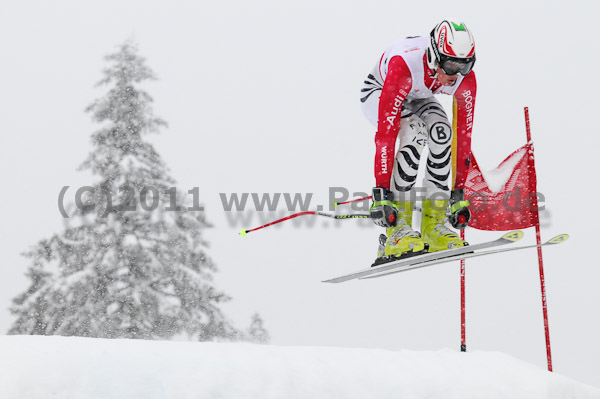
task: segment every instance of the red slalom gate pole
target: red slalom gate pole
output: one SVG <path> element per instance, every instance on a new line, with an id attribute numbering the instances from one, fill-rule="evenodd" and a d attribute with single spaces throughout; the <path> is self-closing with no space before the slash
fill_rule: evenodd
<path id="1" fill-rule="evenodd" d="M 461 352 L 466 352 L 466 315 L 465 306 L 466 302 L 465 297 L 465 259 L 461 259 L 461 266 L 460 270 L 461 282 Z M 465 229 L 460 230 L 460 236 L 462 240 L 465 240 Z"/>
<path id="2" fill-rule="evenodd" d="M 539 219 L 539 212 L 538 208 L 537 195 L 533 197 L 532 205 L 536 211 L 537 215 L 537 222 L 535 226 L 536 234 L 539 267 L 542 299 L 542 305 L 546 343 L 546 347 L 548 370 L 552 372 L 552 365 L 551 350 L 548 318 L 547 305 L 547 299 L 545 285 L 545 281 L 543 265 L 543 258 L 541 244 L 541 235 Z M 527 139 L 528 143 L 531 142 L 531 136 L 529 114 L 528 106 L 524 108 Z M 529 173 L 535 173 L 535 164 L 533 154 L 529 158 Z M 537 189 L 537 180 L 536 182 L 536 191 Z"/>

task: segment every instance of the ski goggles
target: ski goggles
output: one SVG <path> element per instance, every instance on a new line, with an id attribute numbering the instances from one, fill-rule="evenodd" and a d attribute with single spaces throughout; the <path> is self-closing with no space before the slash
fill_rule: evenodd
<path id="1" fill-rule="evenodd" d="M 465 77 L 472 69 L 474 65 L 475 61 L 475 56 L 468 58 L 457 58 L 440 54 L 440 60 L 439 65 L 443 72 L 448 75 L 455 75 L 459 73 Z"/>

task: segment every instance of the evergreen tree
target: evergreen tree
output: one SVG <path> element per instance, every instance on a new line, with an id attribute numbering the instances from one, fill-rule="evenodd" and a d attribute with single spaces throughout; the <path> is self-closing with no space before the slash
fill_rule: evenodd
<path id="1" fill-rule="evenodd" d="M 269 342 L 270 338 L 268 333 L 264 326 L 264 323 L 262 319 L 258 314 L 253 314 L 251 324 L 245 337 L 241 338 L 255 343 L 264 344 Z"/>
<path id="2" fill-rule="evenodd" d="M 104 78 L 98 84 L 110 87 L 105 96 L 96 101 L 86 109 L 102 127 L 92 135 L 93 150 L 81 167 L 99 177 L 99 181 L 89 189 L 83 203 L 68 221 L 65 231 L 40 242 L 25 255 L 32 259 L 27 274 L 31 281 L 30 288 L 14 299 L 11 311 L 17 318 L 9 333 L 117 338 L 165 339 L 181 332 L 201 340 L 253 338 L 252 333 L 244 334 L 233 327 L 224 316 L 219 307 L 228 297 L 213 286 L 212 276 L 216 268 L 205 252 L 207 245 L 200 233 L 209 226 L 202 211 L 187 207 L 182 195 L 172 188 L 175 182 L 153 145 L 143 139 L 145 134 L 159 131 L 167 123 L 154 116 L 151 106 L 152 98 L 138 86 L 143 81 L 156 79 L 153 72 L 148 68 L 132 42 L 125 42 L 116 53 L 105 57 L 111 65 L 103 71 Z"/>

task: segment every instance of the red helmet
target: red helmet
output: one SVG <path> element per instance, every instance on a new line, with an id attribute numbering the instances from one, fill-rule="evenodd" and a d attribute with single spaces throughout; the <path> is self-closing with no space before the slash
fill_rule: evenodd
<path id="1" fill-rule="evenodd" d="M 435 73 L 438 66 L 448 75 L 455 75 L 459 73 L 465 76 L 471 71 L 475 62 L 475 45 L 473 37 L 471 33 L 464 23 L 459 24 L 445 20 L 440 23 L 431 31 L 430 38 L 430 42 L 427 49 L 427 57 L 428 67 Z"/>

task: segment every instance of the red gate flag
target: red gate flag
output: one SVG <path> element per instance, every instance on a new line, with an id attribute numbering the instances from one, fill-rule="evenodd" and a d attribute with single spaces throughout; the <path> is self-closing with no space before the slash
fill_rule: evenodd
<path id="1" fill-rule="evenodd" d="M 465 184 L 465 197 L 470 203 L 472 217 L 468 225 L 479 230 L 502 231 L 531 227 L 537 225 L 539 220 L 538 212 L 536 208 L 536 173 L 530 162 L 533 158 L 533 144 L 529 143 L 510 154 L 496 169 L 482 173 L 472 153 L 471 161 Z"/>

